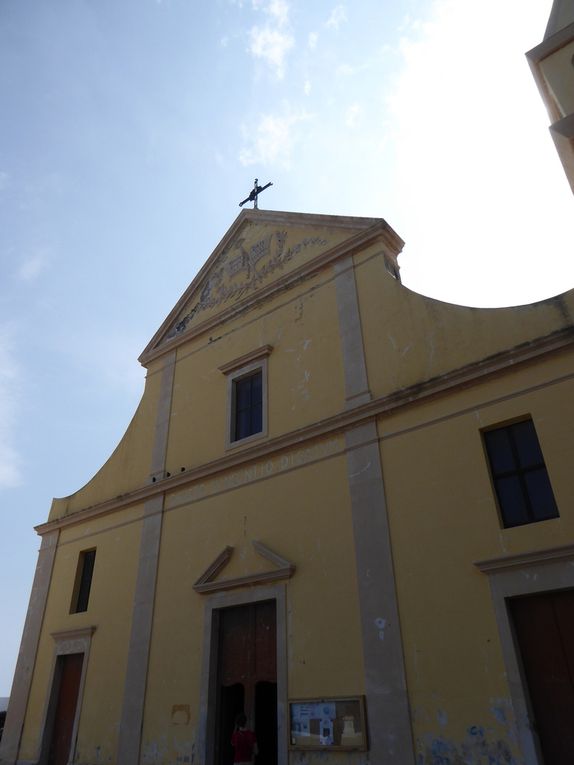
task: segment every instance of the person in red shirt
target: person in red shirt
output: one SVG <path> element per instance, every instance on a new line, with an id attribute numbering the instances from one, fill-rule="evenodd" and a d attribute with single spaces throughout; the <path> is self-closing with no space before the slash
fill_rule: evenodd
<path id="1" fill-rule="evenodd" d="M 231 743 L 234 749 L 234 765 L 252 765 L 254 761 L 254 756 L 258 754 L 257 742 L 255 733 L 247 728 L 247 719 L 244 713 L 241 713 L 237 716 L 235 729 L 231 739 Z"/>

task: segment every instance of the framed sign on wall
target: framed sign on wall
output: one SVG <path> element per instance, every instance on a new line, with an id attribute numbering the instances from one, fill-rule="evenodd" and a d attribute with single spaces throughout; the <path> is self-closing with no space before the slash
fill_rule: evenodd
<path id="1" fill-rule="evenodd" d="M 290 700 L 289 705 L 290 718 L 289 723 L 291 749 L 333 750 L 364 750 L 368 749 L 364 696 L 355 697 L 336 697 Z"/>

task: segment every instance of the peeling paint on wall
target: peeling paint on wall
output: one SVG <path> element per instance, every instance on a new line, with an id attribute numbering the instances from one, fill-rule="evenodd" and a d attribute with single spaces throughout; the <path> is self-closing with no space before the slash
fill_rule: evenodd
<path id="1" fill-rule="evenodd" d="M 387 620 L 381 617 L 375 618 L 375 624 L 378 630 L 378 636 L 381 641 L 383 641 L 385 637 L 385 628 L 387 624 Z"/>
<path id="2" fill-rule="evenodd" d="M 446 737 L 429 734 L 418 741 L 417 746 L 417 765 L 522 765 L 522 762 L 515 758 L 510 748 L 508 741 L 494 737 L 490 738 L 491 731 L 485 731 L 485 727 L 474 725 L 468 728 L 464 740 L 457 742 Z"/>
<path id="3" fill-rule="evenodd" d="M 196 761 L 195 743 L 191 740 L 172 740 L 170 743 L 165 735 L 158 740 L 146 742 L 142 748 L 141 762 L 145 765 L 155 765 L 160 762 L 163 765 L 178 765 L 185 764 L 194 765 Z"/>
<path id="4" fill-rule="evenodd" d="M 439 709 L 437 713 L 437 720 L 441 726 L 441 727 L 445 727 L 448 723 L 448 717 L 447 713 L 443 710 Z"/>
<path id="5" fill-rule="evenodd" d="M 511 700 L 508 698 L 504 697 L 502 698 L 490 698 L 490 711 L 495 720 L 504 727 L 509 741 L 517 745 L 519 738 Z"/>

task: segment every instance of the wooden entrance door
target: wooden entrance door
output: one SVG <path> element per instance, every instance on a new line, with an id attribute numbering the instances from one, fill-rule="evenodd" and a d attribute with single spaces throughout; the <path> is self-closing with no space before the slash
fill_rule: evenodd
<path id="1" fill-rule="evenodd" d="M 228 765 L 233 762 L 233 753 L 230 743 L 236 716 L 243 711 L 254 728 L 259 744 L 259 762 L 274 765 L 277 761 L 277 681 L 276 658 L 276 617 L 274 601 L 264 601 L 251 604 L 222 609 L 219 613 L 218 678 L 217 682 L 218 688 L 215 762 L 219 765 Z"/>
<path id="2" fill-rule="evenodd" d="M 80 653 L 58 656 L 53 691 L 54 696 L 53 717 L 48 759 L 48 765 L 67 765 L 69 759 L 79 691 L 84 655 Z"/>
<path id="3" fill-rule="evenodd" d="M 513 621 L 534 717 L 534 728 L 539 738 L 545 765 L 572 765 L 574 761 L 574 590 L 515 598 L 510 601 L 510 611 Z"/>

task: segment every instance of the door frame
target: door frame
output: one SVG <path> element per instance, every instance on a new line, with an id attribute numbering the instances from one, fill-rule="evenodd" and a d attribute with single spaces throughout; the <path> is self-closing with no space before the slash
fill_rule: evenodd
<path id="1" fill-rule="evenodd" d="M 42 722 L 37 762 L 41 765 L 47 761 L 52 730 L 51 719 L 57 699 L 54 686 L 58 670 L 58 657 L 70 654 L 83 654 L 82 668 L 72 732 L 68 762 L 73 762 L 75 756 L 78 730 L 87 671 L 88 661 L 92 638 L 96 628 L 94 625 L 83 629 L 76 629 L 52 633 L 55 645 Z"/>
<path id="2" fill-rule="evenodd" d="M 519 596 L 541 594 L 574 588 L 574 544 L 538 551 L 504 556 L 497 558 L 475 562 L 475 566 L 488 576 L 494 609 L 515 719 L 518 738 L 525 765 L 544 765 L 538 738 L 533 729 L 533 720 L 527 686 L 515 637 L 507 600 Z"/>
<path id="3" fill-rule="evenodd" d="M 217 690 L 218 641 L 219 613 L 224 608 L 251 604 L 262 601 L 274 601 L 276 617 L 277 685 L 277 725 L 278 765 L 288 765 L 287 725 L 287 641 L 286 618 L 286 587 L 283 583 L 272 586 L 253 587 L 249 591 L 221 592 L 208 596 L 204 608 L 203 657 L 202 655 L 199 723 L 199 748 L 202 765 L 213 765 Z"/>

